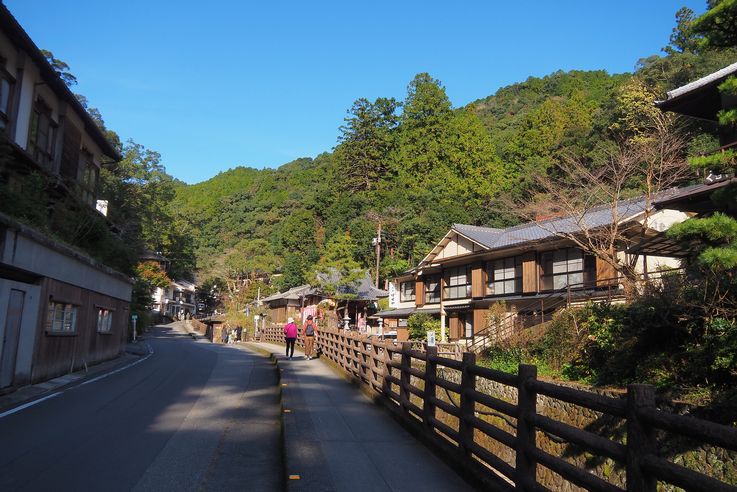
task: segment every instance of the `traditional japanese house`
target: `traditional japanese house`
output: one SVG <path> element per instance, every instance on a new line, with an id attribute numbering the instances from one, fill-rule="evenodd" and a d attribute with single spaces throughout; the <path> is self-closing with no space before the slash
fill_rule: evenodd
<path id="1" fill-rule="evenodd" d="M 413 313 L 424 312 L 440 318 L 444 336 L 451 340 L 463 340 L 472 345 L 479 336 L 488 336 L 488 318 L 492 304 L 501 312 L 502 325 L 533 325 L 549 319 L 553 311 L 569 304 L 595 298 L 614 299 L 623 295 L 619 277 L 611 265 L 583 251 L 572 240 L 562 237 L 581 231 L 581 218 L 559 217 L 502 229 L 455 224 L 418 265 L 392 282 L 390 308 L 375 314 L 384 320 L 385 329 L 397 329 L 399 339 L 404 339 L 407 319 Z M 631 230 L 631 235 L 641 239 L 631 244 L 638 244 L 686 218 L 685 213 L 665 209 L 647 216 L 647 226 L 643 225 L 646 203 L 643 198 L 617 203 L 618 217 L 622 228 Z M 610 205 L 588 210 L 583 219 L 588 230 L 609 227 L 614 219 Z M 654 271 L 664 267 L 678 267 L 679 261 L 671 257 L 647 256 L 641 253 L 635 262 L 640 272 Z M 625 249 L 619 255 L 629 255 Z"/>

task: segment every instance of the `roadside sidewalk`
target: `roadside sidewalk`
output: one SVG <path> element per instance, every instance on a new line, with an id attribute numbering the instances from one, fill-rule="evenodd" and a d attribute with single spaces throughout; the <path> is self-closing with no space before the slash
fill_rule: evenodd
<path id="1" fill-rule="evenodd" d="M 383 410 L 326 364 L 318 359 L 308 361 L 297 350 L 293 359 L 286 359 L 283 346 L 260 342 L 248 342 L 248 346 L 273 354 L 281 371 L 283 424 L 285 445 L 286 469 L 288 491 L 412 491 L 416 490 L 439 491 L 464 491 L 474 489 L 460 478 L 453 470 L 413 437 Z"/>
<path id="2" fill-rule="evenodd" d="M 7 411 L 24 404 L 43 397 L 55 391 L 60 390 L 84 380 L 116 369 L 139 359 L 149 353 L 143 338 L 139 338 L 137 342 L 127 344 L 124 353 L 119 357 L 90 367 L 86 370 L 81 370 L 39 383 L 22 387 L 13 392 L 0 396 L 0 413 Z"/>

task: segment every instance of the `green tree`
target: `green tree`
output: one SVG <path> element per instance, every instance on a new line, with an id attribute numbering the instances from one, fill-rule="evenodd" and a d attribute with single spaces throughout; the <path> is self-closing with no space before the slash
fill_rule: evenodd
<path id="1" fill-rule="evenodd" d="M 709 10 L 694 20 L 691 25 L 693 32 L 703 35 L 702 46 L 711 47 L 732 47 L 737 46 L 737 0 L 708 0 Z"/>
<path id="2" fill-rule="evenodd" d="M 399 147 L 395 165 L 399 167 L 400 173 L 409 174 L 407 181 L 424 181 L 425 177 L 429 176 L 434 168 L 442 166 L 445 160 L 445 149 L 444 145 L 448 129 L 448 124 L 452 116 L 451 105 L 444 88 L 439 80 L 432 78 L 428 73 L 419 73 L 409 84 L 407 97 L 403 106 L 399 136 Z"/>
<path id="3" fill-rule="evenodd" d="M 70 68 L 68 64 L 61 60 L 56 58 L 52 52 L 48 50 L 41 49 L 40 52 L 46 59 L 57 74 L 68 87 L 71 87 L 78 84 L 77 78 L 70 72 Z"/>
<path id="4" fill-rule="evenodd" d="M 341 185 L 351 191 L 369 191 L 374 189 L 387 171 L 389 166 L 389 157 L 396 145 L 396 138 L 394 132 L 398 123 L 397 109 L 399 105 L 393 98 L 378 98 L 373 102 L 363 98 L 356 100 L 348 112 L 344 125 L 340 127 L 341 135 L 338 139 L 340 143 L 335 150 L 335 158 L 341 169 Z"/>
<path id="5" fill-rule="evenodd" d="M 333 237 L 326 245 L 325 252 L 318 263 L 310 279 L 310 284 L 318 286 L 329 295 L 339 299 L 351 299 L 352 295 L 347 293 L 366 273 L 353 256 L 356 246 L 349 232 L 347 231 Z"/>

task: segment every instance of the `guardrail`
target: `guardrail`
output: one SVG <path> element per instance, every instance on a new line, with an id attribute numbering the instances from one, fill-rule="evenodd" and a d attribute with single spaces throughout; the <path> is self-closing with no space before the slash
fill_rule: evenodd
<path id="1" fill-rule="evenodd" d="M 355 333 L 323 329 L 318 332 L 316 344 L 323 356 L 348 374 L 369 387 L 401 418 L 424 437 L 439 447 L 456 463 L 470 471 L 489 488 L 496 490 L 548 490 L 538 479 L 538 467 L 545 467 L 569 482 L 587 490 L 620 491 L 624 489 L 589 471 L 541 449 L 537 441 L 538 432 L 580 448 L 588 454 L 615 462 L 626 470 L 626 491 L 656 492 L 660 482 L 695 491 L 737 491 L 737 487 L 670 461 L 659 456 L 658 432 L 691 438 L 698 442 L 737 452 L 737 428 L 658 410 L 653 386 L 636 384 L 628 385 L 626 397 L 616 398 L 538 380 L 536 366 L 520 365 L 517 376 L 476 365 L 476 354 L 467 352 L 458 360 L 438 356 L 436 347 L 426 347 L 426 351 L 414 350 L 410 342 L 398 344 L 373 340 Z M 616 440 L 542 415 L 538 410 L 538 399 L 543 395 L 625 421 L 626 437 Z M 479 391 L 479 384 L 483 379 L 516 389 L 517 399 L 513 402 Z M 514 450 L 514 461 L 504 460 L 482 445 L 482 435 Z M 262 340 L 283 343 L 282 327 L 271 326 L 264 331 Z M 513 423 L 511 432 L 497 425 L 486 415 L 494 415 Z M 445 376 L 452 372 L 456 374 L 456 382 Z"/>

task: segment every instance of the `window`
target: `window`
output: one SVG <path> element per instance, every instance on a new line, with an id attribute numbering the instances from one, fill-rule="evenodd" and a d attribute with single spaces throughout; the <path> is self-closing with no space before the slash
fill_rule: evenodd
<path id="1" fill-rule="evenodd" d="M 400 301 L 403 302 L 413 301 L 416 299 L 415 288 L 416 285 L 414 281 L 409 281 L 400 283 Z"/>
<path id="2" fill-rule="evenodd" d="M 440 275 L 430 275 L 425 278 L 425 303 L 440 303 Z"/>
<path id="3" fill-rule="evenodd" d="M 593 257 L 585 256 L 582 251 L 576 248 L 566 248 L 558 250 L 545 252 L 541 254 L 540 260 L 542 268 L 541 285 L 541 290 L 554 290 L 563 289 L 569 286 L 574 287 L 582 287 L 588 282 L 595 280 L 595 263 Z"/>
<path id="4" fill-rule="evenodd" d="M 0 70 L 0 128 L 5 128 L 9 122 L 9 114 L 11 103 L 11 93 L 13 84 L 12 80 L 4 71 Z"/>
<path id="5" fill-rule="evenodd" d="M 41 99 L 35 104 L 31 119 L 28 150 L 37 162 L 48 169 L 50 169 L 54 159 L 54 153 L 56 130 L 56 125 L 51 118 L 51 110 Z"/>
<path id="6" fill-rule="evenodd" d="M 113 311 L 109 309 L 105 308 L 97 307 L 97 333 L 111 333 L 112 329 L 112 323 Z"/>
<path id="7" fill-rule="evenodd" d="M 450 268 L 444 272 L 445 278 L 445 286 L 444 299 L 459 299 L 471 297 L 471 278 L 469 266 L 460 266 L 462 267 Z"/>
<path id="8" fill-rule="evenodd" d="M 67 303 L 49 301 L 46 325 L 46 331 L 52 333 L 67 333 L 72 334 L 76 332 L 77 306 Z"/>
<path id="9" fill-rule="evenodd" d="M 487 272 L 488 278 L 487 291 L 488 295 L 497 295 L 510 294 L 522 291 L 522 264 L 521 257 L 517 256 L 490 261 L 487 265 Z"/>
<path id="10" fill-rule="evenodd" d="M 81 198 L 85 203 L 92 204 L 95 202 L 96 196 L 96 190 L 98 175 L 98 170 L 94 163 L 92 154 L 88 151 L 82 148 L 79 155 L 79 160 L 77 181 L 79 184 L 81 191 Z"/>

